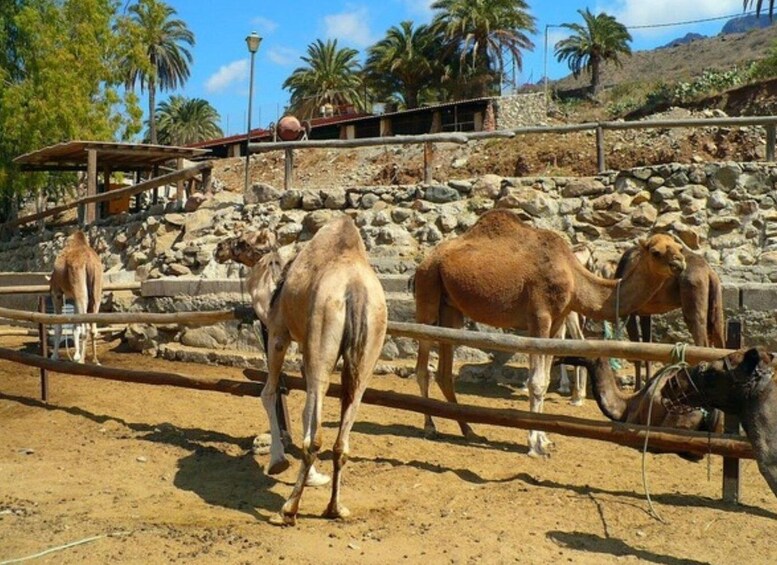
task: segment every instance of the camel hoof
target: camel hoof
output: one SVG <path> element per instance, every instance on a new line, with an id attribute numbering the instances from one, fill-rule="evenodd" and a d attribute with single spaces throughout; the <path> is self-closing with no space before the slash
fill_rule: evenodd
<path id="1" fill-rule="evenodd" d="M 528 456 L 533 458 L 542 459 L 549 459 L 552 453 L 540 449 L 538 450 L 534 448 L 530 448 L 528 452 Z"/>
<path id="2" fill-rule="evenodd" d="M 283 459 L 268 465 L 267 472 L 268 475 L 276 475 L 281 473 L 287 470 L 290 466 L 290 462 L 284 456 Z"/>
<path id="3" fill-rule="evenodd" d="M 583 406 L 584 404 L 584 399 L 573 399 L 571 400 L 570 401 L 570 405 L 575 406 Z"/>
<path id="4" fill-rule="evenodd" d="M 438 435 L 436 428 L 433 426 L 425 426 L 424 431 L 424 436 L 425 438 L 430 440 L 437 439 Z"/>
<path id="5" fill-rule="evenodd" d="M 331 477 L 324 473 L 319 473 L 312 468 L 307 477 L 305 484 L 310 487 L 318 487 L 326 485 L 331 481 Z"/>
<path id="6" fill-rule="evenodd" d="M 281 433 L 281 442 L 285 449 L 289 449 L 289 448 L 293 447 L 293 441 L 291 435 L 288 431 L 284 430 Z"/>
<path id="7" fill-rule="evenodd" d="M 327 508 L 324 514 L 324 517 L 330 519 L 340 519 L 344 520 L 350 517 L 351 513 L 345 506 L 341 505 L 334 506 L 330 504 Z"/>
<path id="8" fill-rule="evenodd" d="M 296 526 L 296 515 L 288 515 L 281 512 L 273 515 L 268 520 L 270 524 L 283 527 L 288 526 Z"/>
<path id="9" fill-rule="evenodd" d="M 566 387 L 559 387 L 558 389 L 558 393 L 562 395 L 570 395 L 572 391 L 571 390 L 570 388 Z"/>

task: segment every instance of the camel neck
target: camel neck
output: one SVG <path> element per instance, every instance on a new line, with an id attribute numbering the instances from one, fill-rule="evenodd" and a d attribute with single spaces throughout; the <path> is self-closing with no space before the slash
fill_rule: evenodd
<path id="1" fill-rule="evenodd" d="M 273 295 L 280 280 L 283 267 L 283 260 L 277 252 L 272 252 L 266 254 L 254 264 L 247 280 L 247 285 L 249 293 L 251 297 L 253 307 L 259 319 L 266 324 L 268 323 L 272 300 Z"/>
<path id="2" fill-rule="evenodd" d="M 667 278 L 653 273 L 644 262 L 640 261 L 620 280 L 605 279 L 595 275 L 580 265 L 575 265 L 575 292 L 571 304 L 571 309 L 593 319 L 614 321 L 618 315 L 622 317 L 636 310 L 651 299 Z"/>

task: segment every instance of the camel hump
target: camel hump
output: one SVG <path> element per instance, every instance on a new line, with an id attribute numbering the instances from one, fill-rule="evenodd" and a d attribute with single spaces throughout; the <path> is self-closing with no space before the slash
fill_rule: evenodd
<path id="1" fill-rule="evenodd" d="M 319 230 L 311 241 L 309 245 L 313 245 L 317 253 L 323 253 L 336 256 L 342 255 L 351 251 L 366 250 L 359 231 L 352 218 L 346 215 L 342 215 L 332 220 Z"/>
<path id="2" fill-rule="evenodd" d="M 465 236 L 470 237 L 483 237 L 490 238 L 503 237 L 518 231 L 531 230 L 516 214 L 511 211 L 503 209 L 494 209 L 487 212 L 480 216 L 476 223 L 468 230 Z"/>
<path id="3" fill-rule="evenodd" d="M 83 231 L 77 230 L 69 236 L 69 243 L 77 245 L 84 245 L 89 246 L 88 241 Z"/>

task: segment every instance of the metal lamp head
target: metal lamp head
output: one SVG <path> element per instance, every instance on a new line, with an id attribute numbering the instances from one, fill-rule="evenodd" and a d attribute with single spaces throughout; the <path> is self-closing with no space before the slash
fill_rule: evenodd
<path id="1" fill-rule="evenodd" d="M 246 37 L 246 42 L 248 49 L 250 53 L 256 53 L 261 43 L 262 39 L 256 32 L 251 32 L 251 34 Z"/>

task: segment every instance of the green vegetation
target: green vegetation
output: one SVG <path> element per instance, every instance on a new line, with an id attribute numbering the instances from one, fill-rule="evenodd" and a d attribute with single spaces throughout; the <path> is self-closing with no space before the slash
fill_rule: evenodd
<path id="1" fill-rule="evenodd" d="M 188 98 L 181 96 L 173 96 L 168 100 L 163 102 L 157 107 L 155 116 L 158 127 L 159 142 L 166 145 L 184 145 L 224 136 L 219 124 L 220 117 L 216 109 L 203 99 L 197 98 Z M 149 127 L 143 142 L 148 142 L 151 128 Z"/>
<path id="2" fill-rule="evenodd" d="M 119 63 L 126 87 L 131 91 L 138 83 L 142 92 L 147 89 L 149 98 L 149 139 L 152 144 L 158 143 L 156 127 L 156 90 L 173 90 L 183 85 L 190 76 L 189 66 L 192 62 L 192 57 L 185 45 L 194 46 L 194 36 L 182 20 L 173 18 L 177 11 L 160 0 L 138 0 L 136 4 L 131 5 L 128 10 L 129 16 L 120 18 L 118 24 L 124 41 L 123 50 L 126 54 Z"/>
<path id="3" fill-rule="evenodd" d="M 55 192 L 54 186 L 62 185 L 46 174 L 21 174 L 11 160 L 21 154 L 52 144 L 73 139 L 113 140 L 134 135 L 140 128 L 140 114 L 135 97 L 130 92 L 123 97 L 119 89 L 123 78 L 116 72 L 119 35 L 114 26 L 115 3 L 111 0 L 0 0 L 0 220 L 14 214 L 22 197 L 29 194 L 39 194 L 44 197 Z"/>
<path id="4" fill-rule="evenodd" d="M 621 65 L 620 54 L 631 55 L 629 44 L 632 39 L 625 26 L 619 22 L 613 17 L 604 13 L 593 15 L 587 7 L 585 11 L 578 10 L 584 21 L 584 25 L 573 23 L 566 23 L 562 26 L 573 32 L 571 36 L 556 43 L 555 52 L 558 61 L 567 61 L 570 69 L 576 78 L 584 70 L 591 75 L 591 92 L 594 98 L 599 95 L 601 87 L 601 77 L 602 65 L 607 62 L 612 62 L 619 66 Z"/>

